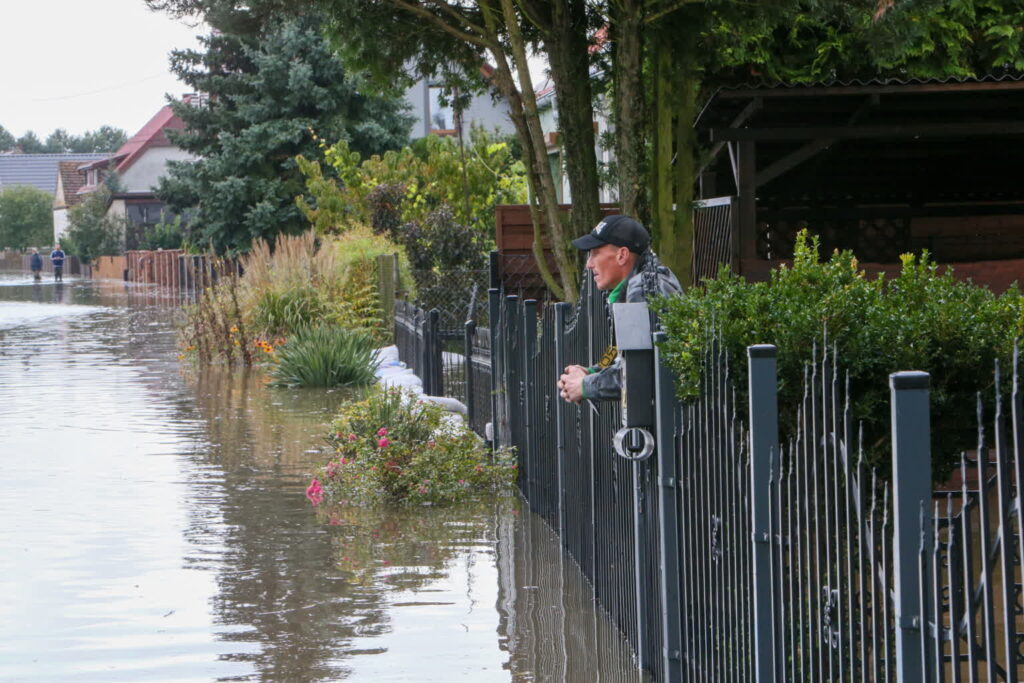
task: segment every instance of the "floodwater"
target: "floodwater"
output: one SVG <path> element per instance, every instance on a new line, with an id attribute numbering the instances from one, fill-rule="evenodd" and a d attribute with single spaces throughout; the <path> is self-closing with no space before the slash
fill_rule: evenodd
<path id="1" fill-rule="evenodd" d="M 0 681 L 638 681 L 629 649 L 602 613 L 594 609 L 590 591 L 547 527 L 513 497 L 449 509 L 313 511 L 302 494 L 321 455 L 321 436 L 343 393 L 273 389 L 258 372 L 184 369 L 176 359 L 173 325 L 178 303 L 152 287 L 74 280 L 34 284 L 23 274 L 0 274 Z"/>

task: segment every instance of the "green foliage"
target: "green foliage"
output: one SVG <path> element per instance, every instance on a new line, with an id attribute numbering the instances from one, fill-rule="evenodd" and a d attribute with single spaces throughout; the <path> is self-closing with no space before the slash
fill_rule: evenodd
<path id="1" fill-rule="evenodd" d="M 0 152 L 9 151 L 15 146 L 15 138 L 6 128 L 0 125 Z"/>
<path id="2" fill-rule="evenodd" d="M 840 370 L 849 374 L 854 420 L 863 423 L 866 447 L 873 463 L 887 473 L 889 420 L 888 374 L 902 370 L 923 370 L 932 374 L 931 395 L 935 478 L 942 480 L 949 473 L 960 450 L 970 448 L 975 439 L 975 393 L 990 388 L 995 360 L 1009 360 L 1015 340 L 1024 332 L 1024 302 L 1016 287 L 998 297 L 986 289 L 956 280 L 950 268 L 941 273 L 925 252 L 922 256 L 904 255 L 901 273 L 892 280 L 867 278 L 850 252 L 835 253 L 828 262 L 819 261 L 817 240 L 800 233 L 792 266 L 776 269 L 767 283 L 750 283 L 724 270 L 718 279 L 706 281 L 703 288 L 691 288 L 683 296 L 664 301 L 663 321 L 668 337 L 664 345 L 667 360 L 677 374 L 679 395 L 688 400 L 700 392 L 700 366 L 714 329 L 720 336 L 732 368 L 746 368 L 746 346 L 768 342 L 777 346 L 781 412 L 785 426 L 791 427 L 803 392 L 804 367 L 824 344 L 837 350 Z"/>
<path id="3" fill-rule="evenodd" d="M 111 192 L 107 187 L 103 186 L 85 197 L 80 203 L 69 210 L 69 227 L 67 231 L 68 245 L 74 245 L 74 252 L 84 263 L 88 263 L 98 256 L 119 254 L 123 252 L 123 242 L 127 224 L 123 217 L 108 214 L 108 204 Z"/>
<path id="4" fill-rule="evenodd" d="M 138 249 L 147 250 L 170 249 L 181 249 L 184 237 L 184 231 L 180 215 L 175 217 L 171 220 L 162 220 L 155 225 L 145 229 L 138 243 Z"/>
<path id="5" fill-rule="evenodd" d="M 329 440 L 336 454 L 317 474 L 329 501 L 361 504 L 387 502 L 416 504 L 423 503 L 451 503 L 510 485 L 514 480 L 516 467 L 508 453 L 490 454 L 476 435 L 457 418 L 446 413 L 439 405 L 421 400 L 416 394 L 395 388 L 372 391 L 367 398 L 343 405 Z"/>
<path id="6" fill-rule="evenodd" d="M 65 129 L 59 128 L 55 130 L 46 138 L 43 151 L 47 153 L 112 153 L 119 149 L 128 139 L 127 133 L 121 129 L 105 125 L 94 131 L 88 131 L 80 136 L 68 133 Z"/>
<path id="7" fill-rule="evenodd" d="M 311 387 L 333 387 L 366 386 L 375 380 L 375 371 L 378 361 L 373 339 L 367 334 L 332 325 L 318 325 L 301 328 L 289 338 L 287 343 L 278 349 L 278 362 L 273 371 L 274 381 L 277 385 Z"/>
<path id="8" fill-rule="evenodd" d="M 50 244 L 53 238 L 53 225 L 52 198 L 47 192 L 31 186 L 13 186 L 0 189 L 0 248 L 10 248 L 43 247 Z"/>
<path id="9" fill-rule="evenodd" d="M 341 327 L 364 334 L 380 346 L 390 340 L 390 327 L 383 319 L 378 286 L 377 255 L 397 253 L 402 249 L 363 228 L 343 235 L 319 239 L 311 232 L 296 236 L 280 235 L 273 246 L 265 240 L 255 240 L 252 250 L 240 260 L 244 276 L 239 280 L 231 276 L 204 292 L 195 306 L 187 307 L 179 341 L 185 352 L 204 362 L 220 359 L 250 364 L 258 358 L 274 361 L 285 339 L 307 328 L 322 325 Z M 411 278 L 406 260 L 400 255 L 400 287 L 410 288 Z M 265 352 L 253 354 L 254 349 Z"/>
<path id="10" fill-rule="evenodd" d="M 298 234 L 307 228 L 294 198 L 305 193 L 305 180 L 294 161 L 297 154 L 314 157 L 319 153 L 312 131 L 350 142 L 353 148 L 370 155 L 405 143 L 410 123 L 400 99 L 367 96 L 324 39 L 316 14 L 270 20 L 257 27 L 230 22 L 233 12 L 228 15 L 211 18 L 219 33 L 202 40 L 206 51 L 177 51 L 172 54 L 172 71 L 195 90 L 210 95 L 202 104 L 173 103 L 173 109 L 186 122 L 187 130 L 171 135 L 179 146 L 200 158 L 196 161 L 171 163 L 168 175 L 161 182 L 157 193 L 177 212 L 196 207 L 188 238 L 195 243 L 212 244 L 220 252 L 243 252 L 255 238 L 273 239 L 278 233 Z"/>
<path id="11" fill-rule="evenodd" d="M 344 231 L 354 224 L 377 224 L 373 219 L 382 200 L 398 211 L 399 223 L 422 223 L 436 210 L 443 206 L 449 207 L 456 222 L 488 235 L 493 229 L 494 207 L 498 204 L 524 202 L 526 197 L 525 167 L 513 156 L 510 144 L 479 128 L 473 128 L 465 147 L 465 165 L 457 140 L 431 135 L 417 141 L 416 145 L 365 159 L 343 140 L 331 146 L 322 145 L 326 162 L 336 178 L 326 179 L 320 164 L 302 159 L 299 163 L 307 179 L 307 187 L 316 204 L 305 207 L 306 215 L 321 233 Z M 377 188 L 383 185 L 389 187 L 385 198 Z M 378 200 L 375 206 L 369 199 L 375 193 Z"/>

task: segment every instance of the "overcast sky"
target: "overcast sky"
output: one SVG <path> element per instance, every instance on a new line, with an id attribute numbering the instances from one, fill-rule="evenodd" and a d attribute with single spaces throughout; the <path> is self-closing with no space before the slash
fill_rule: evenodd
<path id="1" fill-rule="evenodd" d="M 131 137 L 165 104 L 165 92 L 179 96 L 189 89 L 169 72 L 168 54 L 172 49 L 195 47 L 202 28 L 192 28 L 163 14 L 149 11 L 142 0 L 0 0 L 0 124 L 17 137 L 32 129 L 42 141 L 57 127 L 78 135 L 106 124 L 124 129 Z"/>

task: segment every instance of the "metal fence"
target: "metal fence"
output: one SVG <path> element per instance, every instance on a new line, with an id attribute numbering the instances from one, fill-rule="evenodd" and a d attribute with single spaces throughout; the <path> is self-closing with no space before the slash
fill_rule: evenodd
<path id="1" fill-rule="evenodd" d="M 456 398 L 466 405 L 468 423 L 478 434 L 485 435 L 492 418 L 493 393 L 492 387 L 491 337 L 489 328 L 477 326 L 476 320 L 471 317 L 464 322 L 461 329 L 442 326 L 444 317 L 439 309 L 425 310 L 416 304 L 398 299 L 395 303 L 395 319 L 394 336 L 400 359 L 422 379 L 424 394 Z M 476 311 L 476 294 L 471 294 L 468 311 Z"/>
<path id="2" fill-rule="evenodd" d="M 532 508 L 549 523 L 592 587 L 593 595 L 633 646 L 639 667 L 661 681 L 1024 681 L 1022 582 L 1024 523 L 1019 493 L 1024 489 L 1024 413 L 1015 358 L 1010 392 L 996 368 L 991 426 L 987 431 L 979 406 L 978 449 L 963 456 L 958 480 L 932 491 L 928 375 L 902 372 L 891 376 L 892 470 L 875 473 L 866 465 L 858 426 L 852 423 L 848 384 L 835 349 L 820 349 L 806 366 L 803 401 L 783 409 L 797 415 L 795 425 L 781 442 L 774 346 L 749 347 L 747 368 L 733 368 L 712 336 L 703 360 L 700 398 L 682 403 L 656 342 L 649 396 L 630 396 L 630 406 L 648 400 L 655 416 L 648 428 L 655 446 L 652 457 L 635 461 L 618 456 L 612 444 L 623 418 L 618 402 L 565 403 L 557 396 L 556 381 L 562 368 L 599 359 L 615 336 L 604 299 L 588 279 L 578 304 L 545 305 L 489 290 L 490 331 L 466 328 L 464 366 L 482 370 L 460 390 L 487 393 L 495 445 L 516 448 L 520 489 Z M 411 339 L 431 316 L 406 307 L 397 316 L 408 340 L 399 342 L 403 359 L 437 355 Z M 488 421 L 477 407 L 476 430 Z M 475 344 L 485 339 L 491 343 L 484 355 Z M 483 391 L 478 380 L 494 382 Z"/>

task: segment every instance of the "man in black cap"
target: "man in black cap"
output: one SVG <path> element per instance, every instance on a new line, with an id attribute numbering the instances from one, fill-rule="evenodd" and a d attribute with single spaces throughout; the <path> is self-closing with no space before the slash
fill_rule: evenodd
<path id="1" fill-rule="evenodd" d="M 661 263 L 650 249 L 650 235 L 635 218 L 615 214 L 604 219 L 587 235 L 572 241 L 574 247 L 588 252 L 586 267 L 592 271 L 595 283 L 599 289 L 608 292 L 608 303 L 643 302 L 651 296 L 668 296 L 682 291 L 679 281 L 671 271 Z M 558 383 L 560 395 L 565 401 L 578 402 L 584 399 L 601 400 L 619 399 L 621 394 L 621 380 L 620 363 L 612 346 L 604 355 L 600 363 L 590 367 L 572 365 L 565 368 Z"/>

